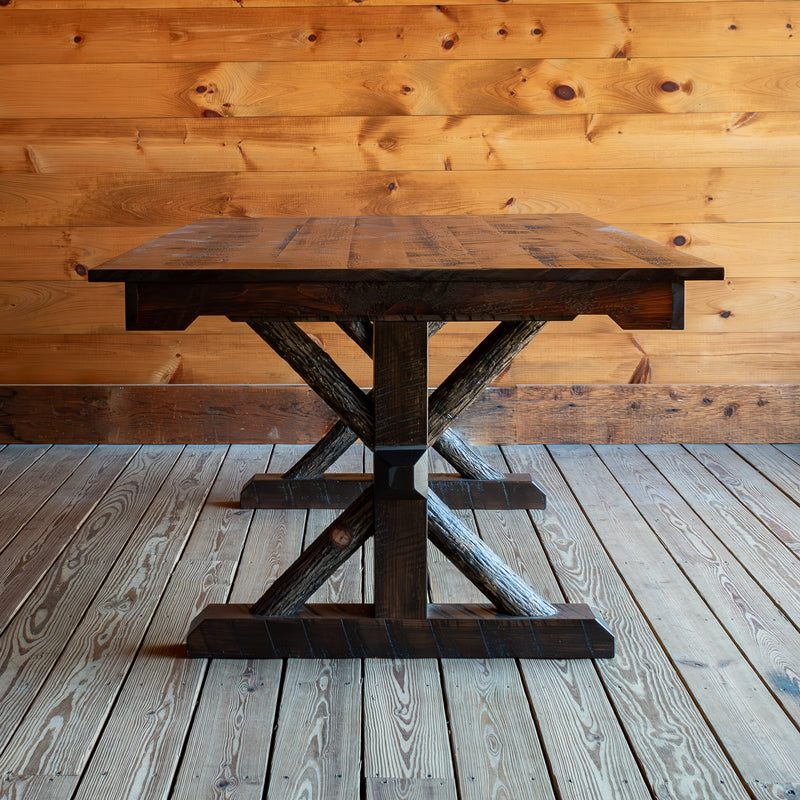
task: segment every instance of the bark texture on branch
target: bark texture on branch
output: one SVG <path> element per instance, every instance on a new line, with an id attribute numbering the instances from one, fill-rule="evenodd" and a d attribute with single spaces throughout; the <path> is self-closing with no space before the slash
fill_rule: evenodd
<path id="1" fill-rule="evenodd" d="M 259 318 L 250 318 L 245 321 L 272 349 L 292 367 L 309 386 L 340 416 L 365 444 L 371 448 L 373 443 L 374 409 L 372 401 L 343 371 L 321 347 L 294 323 L 269 321 Z"/>
<path id="2" fill-rule="evenodd" d="M 501 322 L 448 377 L 433 393 L 429 399 L 429 444 L 435 443 L 442 433 L 461 412 L 471 403 L 510 365 L 513 360 L 541 330 L 546 323 L 542 321 L 525 321 L 521 322 Z"/>
<path id="3" fill-rule="evenodd" d="M 557 613 L 557 609 L 533 590 L 469 529 L 456 516 L 432 491 L 428 493 L 428 535 L 433 544 L 472 582 L 493 602 L 498 611 L 509 615 L 526 617 L 551 616 Z"/>
<path id="4" fill-rule="evenodd" d="M 296 616 L 309 598 L 351 555 L 369 539 L 374 530 L 373 489 L 369 488 L 330 525 L 302 553 L 251 608 L 251 613 L 260 616 Z"/>

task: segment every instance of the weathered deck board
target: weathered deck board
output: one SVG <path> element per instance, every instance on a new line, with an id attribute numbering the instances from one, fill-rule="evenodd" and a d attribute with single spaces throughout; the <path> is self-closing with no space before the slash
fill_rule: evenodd
<path id="1" fill-rule="evenodd" d="M 174 445 L 143 447 L 119 479 L 91 514 L 69 546 L 58 558 L 44 579 L 26 601 L 0 638 L 0 702 L 4 711 L 0 717 L 0 748 L 5 748 L 82 618 L 121 553 L 125 553 L 126 543 L 178 458 L 182 448 Z M 3 765 L 9 765 L 7 752 L 3 754 Z"/>
<path id="2" fill-rule="evenodd" d="M 795 686 L 800 690 L 800 633 L 747 571 L 702 522 L 660 474 L 633 445 L 596 447 L 601 458 L 639 511 L 644 515 L 656 535 L 694 587 L 702 587 L 704 599 L 718 619 L 795 723 L 800 723 L 800 693 L 783 692 L 783 687 Z"/>
<path id="3" fill-rule="evenodd" d="M 779 450 L 788 456 L 793 460 L 800 463 L 800 444 L 784 444 L 782 445 L 775 445 Z"/>
<path id="4" fill-rule="evenodd" d="M 4 492 L 24 471 L 49 449 L 47 445 L 8 445 L 4 447 L 0 463 L 0 492 Z"/>
<path id="5" fill-rule="evenodd" d="M 548 497 L 547 509 L 530 513 L 567 599 L 581 598 L 602 612 L 616 636 L 616 657 L 597 663 L 597 668 L 651 787 L 666 797 L 711 800 L 719 797 L 720 787 L 725 787 L 726 796 L 740 800 L 748 797 L 736 774 L 651 627 L 636 598 L 616 570 L 613 563 L 566 481 L 543 446 L 508 448 L 504 452 L 512 469 L 529 469 L 538 475 Z"/>
<path id="6" fill-rule="evenodd" d="M 732 444 L 731 448 L 760 472 L 771 482 L 792 498 L 796 502 L 800 501 L 800 476 L 797 475 L 796 464 L 790 457 L 771 445 L 761 444 Z"/>
<path id="7" fill-rule="evenodd" d="M 95 447 L 87 445 L 60 445 L 52 447 L 23 472 L 0 497 L 0 519 L 4 520 L 0 533 L 0 549 L 5 548 L 23 526 L 92 451 Z"/>
<path id="8" fill-rule="evenodd" d="M 211 661 L 204 686 L 210 688 L 201 693 L 172 796 L 180 799 L 214 796 L 261 800 L 267 778 L 268 759 L 282 673 L 282 663 L 274 660 L 220 660 Z M 245 602 L 262 593 L 265 584 L 274 580 L 300 551 L 306 511 L 270 511 L 251 511 L 252 519 L 230 598 L 231 602 Z M 283 471 L 297 454 L 297 448 L 277 447 L 270 458 L 271 471 Z M 233 498 L 253 473 L 262 470 L 247 459 L 238 471 L 239 481 L 233 492 Z M 241 548 L 242 541 L 235 536 L 237 553 Z M 191 543 L 183 556 L 190 554 Z M 211 551 L 204 558 L 214 558 Z"/>
<path id="9" fill-rule="evenodd" d="M 768 481 L 728 447 L 720 445 L 687 445 L 689 451 L 716 477 L 727 486 L 734 496 L 738 499 L 796 554 L 800 557 L 800 527 L 798 526 L 797 503 Z"/>
<path id="10" fill-rule="evenodd" d="M 92 510 L 97 505 L 138 449 L 136 446 L 116 446 L 100 445 L 80 465 L 5 549 L 0 567 L 0 583 L 3 587 L 3 603 L 0 609 L 0 629 L 5 627 L 21 604 L 72 538 Z"/>
<path id="11" fill-rule="evenodd" d="M 695 512 L 734 555 L 786 615 L 796 623 L 800 618 L 800 559 L 790 550 L 780 545 L 776 536 L 745 507 L 733 499 L 727 489 L 688 452 L 683 448 L 652 445 L 639 447 Z M 800 478 L 800 471 L 795 467 L 795 471 Z"/>
<path id="12" fill-rule="evenodd" d="M 80 785 L 78 797 L 112 796 L 122 798 L 159 797 L 168 792 L 178 761 L 177 743 L 182 740 L 193 715 L 207 665 L 204 661 L 163 657 L 167 655 L 183 655 L 177 645 L 193 617 L 208 603 L 225 602 L 237 562 L 236 557 L 214 559 L 214 545 L 224 533 L 226 546 L 238 556 L 246 536 L 252 514 L 235 508 L 228 500 L 242 483 L 241 471 L 245 464 L 255 471 L 266 464 L 269 447 L 236 448 L 225 460 L 164 593 L 163 600 L 154 617 Z"/>
<path id="13" fill-rule="evenodd" d="M 549 599 L 588 602 L 607 620 L 617 636 L 616 657 L 599 661 L 427 660 L 210 661 L 184 659 L 180 645 L 190 617 L 206 602 L 249 602 L 274 580 L 330 511 L 237 509 L 239 487 L 271 457 L 269 472 L 283 472 L 298 454 L 296 447 L 235 447 L 47 448 L 10 445 L 0 450 L 0 494 L 15 528 L 0 556 L 0 607 L 14 604 L 0 644 L 0 798 L 66 800 L 103 796 L 127 798 L 364 798 L 368 800 L 479 800 L 493 796 L 535 800 L 596 797 L 690 800 L 790 798 L 800 772 L 798 632 L 800 561 L 791 546 L 799 517 L 800 445 L 504 447 L 506 466 L 535 473 L 548 496 L 548 508 L 529 512 L 459 512 L 462 519 Z M 372 568 L 367 554 L 348 563 L 317 595 L 324 600 L 369 600 Z M 481 600 L 478 591 L 433 552 L 429 563 L 431 599 Z M 505 469 L 498 449 L 484 448 L 484 457 Z M 30 536 L 30 564 L 22 544 Z M 346 455 L 360 465 L 361 450 Z"/>
<path id="14" fill-rule="evenodd" d="M 186 448 L 145 515 L 123 553 L 107 574 L 106 579 L 47 680 L 28 711 L 3 759 L 7 766 L 3 771 L 18 779 L 17 796 L 23 796 L 24 783 L 28 777 L 75 776 L 76 783 L 86 766 L 107 716 L 114 711 L 117 697 L 132 658 L 145 634 L 186 539 L 202 507 L 226 449 L 218 446 L 192 446 Z M 105 767 L 115 776 L 114 764 L 106 762 Z M 146 695 L 137 701 L 147 703 Z"/>
<path id="15" fill-rule="evenodd" d="M 555 797 L 549 772 L 524 684 L 517 665 L 513 661 L 498 659 L 474 660 L 455 659 L 441 661 L 444 686 L 453 744 L 454 758 L 462 800 L 480 800 L 491 797 L 525 797 L 534 800 L 551 800 Z M 430 560 L 431 601 L 486 602 L 486 598 L 437 552 L 438 558 Z M 494 546 L 472 512 L 464 510 L 456 512 L 460 520 Z M 432 454 L 432 471 L 449 471 L 453 469 L 437 454 Z M 479 518 L 491 517 L 490 512 L 477 512 Z M 509 563 L 518 566 L 502 552 L 494 548 Z M 487 448 L 484 457 L 500 451 Z M 510 512 L 526 519 L 525 512 Z M 563 600 L 560 594 L 550 599 Z"/>
<path id="16" fill-rule="evenodd" d="M 355 660 L 310 660 L 289 661 L 286 666 L 271 765 L 268 797 L 344 800 L 358 794 L 361 743 L 361 664 Z M 314 595 L 314 602 L 361 602 L 360 564 L 351 560 L 337 571 Z M 308 512 L 303 545 L 308 545 L 339 513 L 334 510 L 313 510 Z M 363 464 L 363 449 L 355 446 L 330 471 L 361 471 Z M 300 454 L 292 451 L 292 457 L 271 466 L 271 471 L 284 473 Z M 261 592 L 256 592 L 250 599 L 255 599 Z M 298 526 L 298 534 L 304 530 Z"/>
<path id="17" fill-rule="evenodd" d="M 548 508 L 530 513 L 551 562 L 556 566 L 556 577 L 568 599 L 582 598 L 596 608 L 617 634 L 615 658 L 597 666 L 603 687 L 649 785 L 669 788 L 675 797 L 717 797 L 715 778 L 721 774 L 735 782 L 735 774 L 721 754 L 678 677 L 595 536 L 580 508 L 544 448 L 530 447 L 507 450 L 511 467 L 517 470 L 525 462 L 540 475 L 548 497 Z M 540 680 L 545 699 L 557 691 L 562 703 L 572 698 L 574 726 L 583 725 L 586 746 L 576 748 L 580 757 L 602 756 L 610 745 L 604 743 L 605 732 L 600 726 L 609 727 L 608 709 L 588 692 L 589 676 L 571 676 L 564 664 L 553 664 L 537 675 L 535 662 L 525 665 L 532 687 Z M 594 792 L 636 796 L 642 787 L 641 778 L 630 754 L 626 754 L 627 774 L 620 774 L 620 764 L 605 769 L 573 767 L 581 775 L 575 796 Z M 550 737 L 560 737 L 560 747 L 565 747 L 555 714 Z M 706 776 L 700 782 L 690 777 L 697 769 Z M 567 773 L 565 790 L 570 793 L 573 776 Z M 671 746 L 664 748 L 662 738 L 670 740 Z M 566 747 L 568 752 L 576 749 L 574 744 Z M 558 740 L 551 740 L 548 753 Z M 587 783 L 592 774 L 596 784 Z M 582 711 L 581 701 L 589 706 Z M 611 780 L 616 777 L 619 789 Z"/>
<path id="18" fill-rule="evenodd" d="M 633 592 L 695 698 L 703 698 L 704 713 L 750 787 L 759 797 L 773 798 L 779 786 L 783 792 L 800 790 L 800 732 L 760 680 L 758 675 L 688 581 L 611 475 L 587 446 L 559 446 L 551 448 L 557 464 L 566 477 L 593 526 L 598 532 L 621 574 Z"/>

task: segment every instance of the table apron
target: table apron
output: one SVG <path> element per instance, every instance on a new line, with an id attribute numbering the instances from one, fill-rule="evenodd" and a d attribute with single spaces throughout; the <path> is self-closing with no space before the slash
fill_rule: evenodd
<path id="1" fill-rule="evenodd" d="M 495 282 L 454 281 L 434 283 L 403 281 L 388 283 L 360 282 L 343 283 L 288 284 L 284 282 L 238 283 L 197 283 L 132 282 L 126 284 L 126 324 L 129 330 L 184 330 L 200 315 L 222 315 L 234 319 L 253 317 L 292 321 L 341 321 L 364 320 L 402 321 L 465 320 L 469 321 L 570 320 L 580 314 L 607 314 L 623 328 L 648 329 L 682 328 L 683 324 L 683 285 L 669 281 L 631 281 Z"/>

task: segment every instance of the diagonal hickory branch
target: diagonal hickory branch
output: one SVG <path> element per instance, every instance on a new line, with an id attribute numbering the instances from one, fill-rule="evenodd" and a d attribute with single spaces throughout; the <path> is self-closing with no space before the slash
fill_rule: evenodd
<path id="1" fill-rule="evenodd" d="M 373 489 L 369 488 L 317 537 L 317 538 L 249 610 L 256 616 L 297 616 L 310 596 L 374 533 L 373 510 Z M 429 492 L 428 526 L 430 539 L 492 602 L 501 613 L 517 616 L 540 617 L 553 615 L 557 610 L 534 591 L 456 517 L 434 493 Z"/>
<path id="2" fill-rule="evenodd" d="M 557 610 L 529 586 L 479 538 L 469 530 L 435 493 L 428 490 L 428 535 L 431 542 L 472 582 L 492 601 L 498 611 L 514 616 L 537 617 L 554 615 Z"/>
<path id="3" fill-rule="evenodd" d="M 246 322 L 267 344 L 296 371 L 300 376 L 348 425 L 367 446 L 372 448 L 374 435 L 374 406 L 371 398 L 363 392 L 321 347 L 294 323 L 270 321 L 258 318 L 248 318 Z"/>
<path id="4" fill-rule="evenodd" d="M 301 457 L 282 477 L 289 479 L 298 479 L 317 478 L 342 455 L 358 438 L 348 425 L 340 419 L 326 433 L 323 438 Z M 353 321 L 345 323 L 337 323 L 341 329 L 372 358 L 372 339 L 373 333 L 372 324 L 368 322 Z M 429 322 L 428 327 L 428 337 L 432 335 L 443 326 L 444 322 Z M 366 396 L 371 397 L 372 391 Z"/>
<path id="5" fill-rule="evenodd" d="M 251 606 L 250 613 L 261 616 L 297 616 L 306 600 L 374 533 L 373 490 L 371 486 L 363 492 L 343 513 L 326 528 L 276 580 L 259 600 Z"/>
<path id="6" fill-rule="evenodd" d="M 429 399 L 428 444 L 434 443 L 449 426 L 454 419 L 467 407 L 498 377 L 506 370 L 513 360 L 541 330 L 546 323 L 542 321 L 524 321 L 520 322 L 501 322 L 472 352 L 467 358 L 458 365 L 448 377 L 433 393 Z"/>
<path id="7" fill-rule="evenodd" d="M 296 615 L 309 597 L 374 531 L 373 492 L 369 488 L 302 553 L 300 557 L 251 608 L 251 613 L 264 616 Z M 551 616 L 556 610 L 537 594 L 453 515 L 434 493 L 429 492 L 428 525 L 430 539 L 449 558 L 487 595 L 502 613 L 525 616 Z M 322 349 L 295 324 L 249 319 L 248 324 L 263 339 L 328 403 L 371 449 L 374 443 L 374 408 L 371 398 L 364 394 Z M 429 432 L 429 442 L 435 442 L 454 418 L 492 382 L 543 326 L 542 322 L 500 324 L 432 395 L 429 405 L 429 426 L 435 426 L 433 435 Z"/>

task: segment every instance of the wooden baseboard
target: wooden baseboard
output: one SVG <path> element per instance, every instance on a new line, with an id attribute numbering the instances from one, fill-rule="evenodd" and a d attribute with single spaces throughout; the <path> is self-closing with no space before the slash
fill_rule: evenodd
<path id="1" fill-rule="evenodd" d="M 457 429 L 473 444 L 645 443 L 692 442 L 701 443 L 800 442 L 800 384 L 648 384 L 614 385 L 587 384 L 492 387 L 458 419 Z M 317 441 L 334 420 L 332 413 L 307 387 L 284 385 L 172 385 L 0 385 L 0 443 L 311 443 Z"/>

